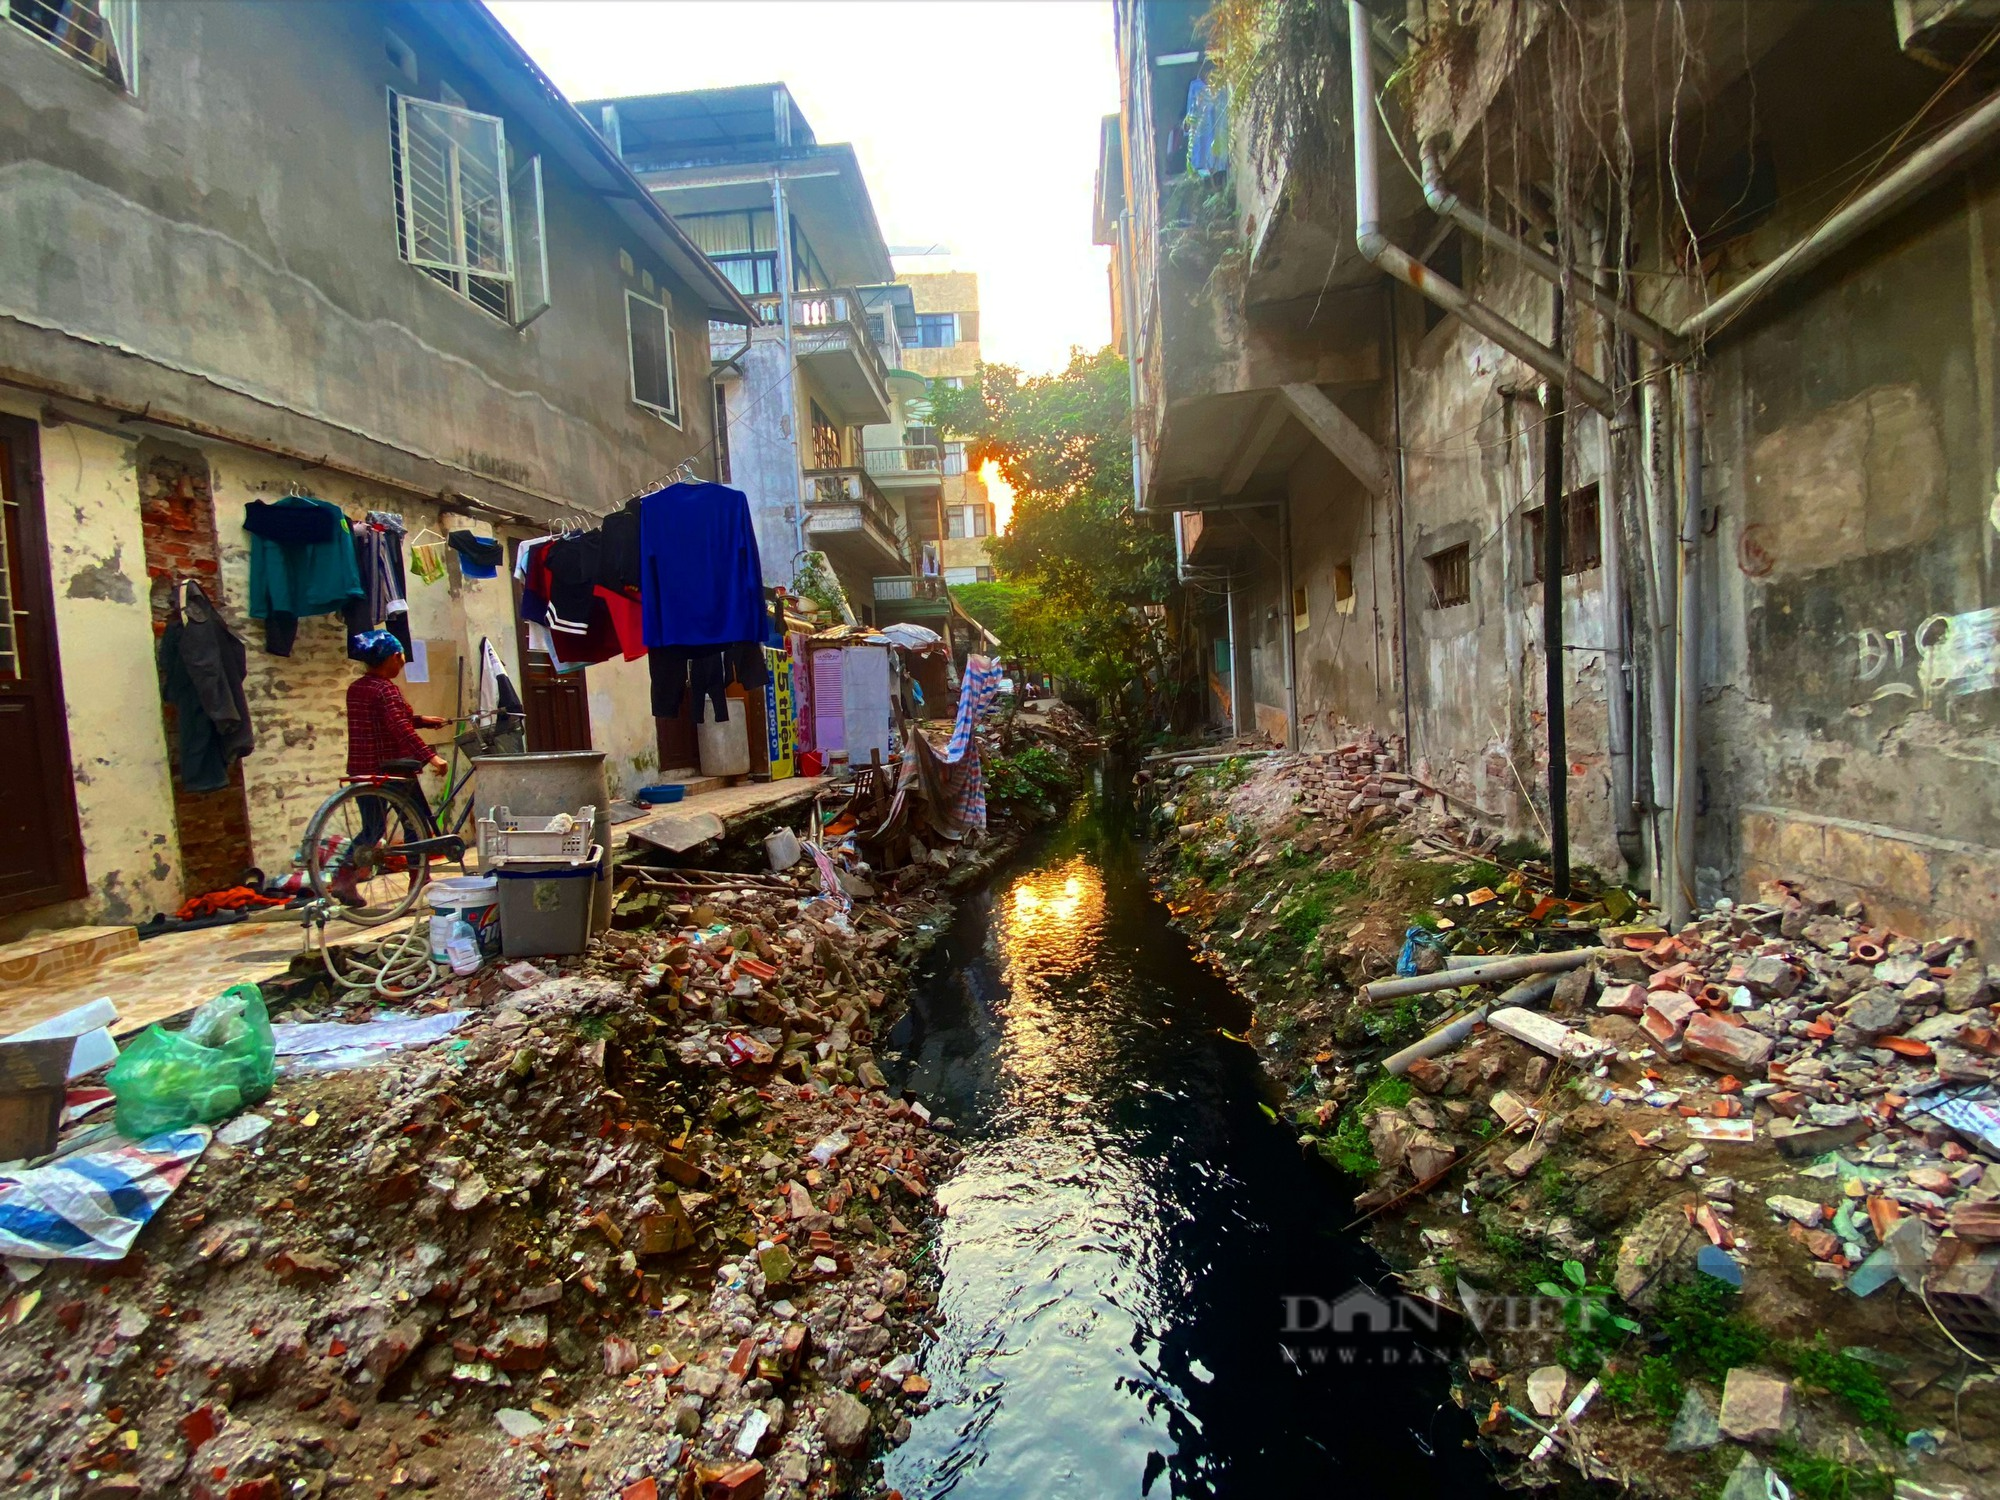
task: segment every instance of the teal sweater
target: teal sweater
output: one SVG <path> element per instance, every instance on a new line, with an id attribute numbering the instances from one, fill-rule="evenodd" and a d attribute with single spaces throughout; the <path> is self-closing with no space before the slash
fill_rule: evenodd
<path id="1" fill-rule="evenodd" d="M 319 507 L 333 512 L 338 521 L 334 538 L 322 543 L 287 545 L 255 533 L 250 533 L 250 618 L 263 620 L 277 614 L 304 617 L 341 612 L 349 599 L 363 594 L 350 526 L 338 506 L 311 496 L 288 496 L 273 503 L 278 507 Z"/>

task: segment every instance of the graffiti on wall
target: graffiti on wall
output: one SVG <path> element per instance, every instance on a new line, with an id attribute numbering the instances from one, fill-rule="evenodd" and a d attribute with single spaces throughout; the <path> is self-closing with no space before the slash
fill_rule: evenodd
<path id="1" fill-rule="evenodd" d="M 1875 684 L 1869 702 L 1898 698 L 1913 700 L 1925 711 L 1936 712 L 1941 706 L 1949 718 L 1952 699 L 2000 687 L 2000 608 L 1989 608 L 1955 615 L 1935 614 L 1924 619 L 1913 631 L 1864 629 L 1856 632 L 1858 643 L 1857 678 L 1862 685 Z"/>

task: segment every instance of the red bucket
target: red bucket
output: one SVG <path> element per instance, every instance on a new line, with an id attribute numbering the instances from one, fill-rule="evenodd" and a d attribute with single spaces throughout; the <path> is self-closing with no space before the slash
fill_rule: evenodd
<path id="1" fill-rule="evenodd" d="M 800 751 L 798 759 L 798 767 L 801 775 L 807 777 L 815 777 L 824 773 L 826 762 L 825 751 L 815 749 Z"/>

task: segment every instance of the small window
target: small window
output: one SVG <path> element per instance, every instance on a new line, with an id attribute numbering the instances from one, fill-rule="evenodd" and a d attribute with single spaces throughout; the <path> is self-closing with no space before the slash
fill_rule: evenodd
<path id="1" fill-rule="evenodd" d="M 968 533 L 968 515 L 965 507 L 950 507 L 947 512 L 947 538 L 952 539 L 964 539 Z"/>
<path id="2" fill-rule="evenodd" d="M 127 92 L 135 92 L 137 0 L 0 0 L 0 16 Z"/>
<path id="3" fill-rule="evenodd" d="M 391 67 L 413 86 L 420 81 L 419 67 L 414 49 L 395 32 L 385 29 L 383 34 L 385 56 Z"/>
<path id="4" fill-rule="evenodd" d="M 1310 615 L 1308 590 L 1303 586 L 1295 586 L 1292 593 L 1293 634 L 1303 633 L 1310 628 Z"/>
<path id="5" fill-rule="evenodd" d="M 1337 613 L 1345 615 L 1354 613 L 1356 607 L 1352 561 L 1335 563 L 1333 570 L 1333 586 L 1334 606 Z"/>
<path id="6" fill-rule="evenodd" d="M 1565 576 L 1576 576 L 1602 565 L 1599 492 L 1598 484 L 1593 483 L 1570 494 L 1564 499 L 1563 572 Z M 1535 507 L 1523 513 L 1532 584 L 1542 582 L 1545 576 L 1545 556 L 1544 507 Z"/>
<path id="7" fill-rule="evenodd" d="M 840 430 L 816 402 L 810 402 L 811 437 L 815 468 L 836 469 L 842 467 L 842 450 Z"/>
<path id="8" fill-rule="evenodd" d="M 676 361 L 677 347 L 667 306 L 628 290 L 626 296 L 632 401 L 678 427 L 680 421 Z"/>
<path id="9" fill-rule="evenodd" d="M 917 313 L 916 318 L 916 328 L 913 342 L 916 347 L 931 348 L 951 347 L 958 342 L 957 329 L 957 315 L 950 313 Z"/>
<path id="10" fill-rule="evenodd" d="M 996 577 L 995 570 L 991 566 L 981 565 L 975 568 L 976 581 L 983 583 L 994 582 Z"/>
<path id="11" fill-rule="evenodd" d="M 966 444 L 962 441 L 953 441 L 943 444 L 943 460 L 942 473 L 947 476 L 963 475 L 967 472 L 966 455 Z"/>
<path id="12" fill-rule="evenodd" d="M 401 257 L 477 306 L 517 328 L 525 327 L 550 306 L 540 157 L 531 157 L 512 170 L 502 122 L 499 118 L 391 92 L 392 169 Z"/>
<path id="13" fill-rule="evenodd" d="M 1470 598 L 1470 545 L 1462 543 L 1429 555 L 1425 560 L 1429 579 L 1431 608 L 1446 608 L 1467 603 Z"/>
<path id="14" fill-rule="evenodd" d="M 883 314 L 875 311 L 865 314 L 867 329 L 871 340 L 878 345 L 886 344 L 886 324 Z"/>

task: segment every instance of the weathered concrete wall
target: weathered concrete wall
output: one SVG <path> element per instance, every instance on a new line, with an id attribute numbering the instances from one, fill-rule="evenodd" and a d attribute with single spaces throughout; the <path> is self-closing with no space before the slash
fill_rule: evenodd
<path id="1" fill-rule="evenodd" d="M 153 9 L 144 19 L 138 96 L 123 96 L 15 28 L 0 29 L 0 240 L 0 365 L 142 406 L 149 400 L 232 431 L 268 431 L 298 452 L 346 454 L 370 473 L 400 461 L 435 490 L 441 476 L 477 492 L 546 495 L 572 507 L 605 508 L 709 439 L 706 321 L 694 299 L 518 119 L 506 119 L 511 147 L 544 156 L 552 308 L 519 333 L 399 259 L 390 154 L 388 92 L 394 87 L 435 99 L 446 83 L 475 108 L 507 115 L 427 31 L 404 38 L 418 50 L 421 81 L 414 86 L 386 57 L 382 5 L 189 3 Z M 652 285 L 675 301 L 684 415 L 679 432 L 631 401 L 623 292 Z"/>
<path id="2" fill-rule="evenodd" d="M 786 389 L 797 392 L 796 377 L 789 373 L 783 341 L 777 330 L 762 330 L 738 361 L 744 373 L 740 379 L 725 377 L 732 481 L 748 498 L 766 585 L 790 585 L 794 561 L 800 546 L 798 520 L 802 494 L 801 470 L 806 460 Z"/>
<path id="3" fill-rule="evenodd" d="M 1706 559 L 1716 601 L 1704 691 L 1704 876 L 1718 888 L 1746 889 L 1778 872 L 1796 873 L 1868 902 L 1872 916 L 1922 928 L 1957 927 L 2000 941 L 2000 592 L 1996 582 L 1994 249 L 2000 229 L 2000 175 L 1988 170 L 1969 183 L 1943 188 L 1899 223 L 1800 288 L 1785 309 L 1717 360 L 1710 389 L 1708 479 L 1719 522 Z"/>
<path id="4" fill-rule="evenodd" d="M 143 920 L 157 910 L 171 910 L 181 901 L 173 801 L 154 662 L 154 642 L 133 444 L 82 426 L 70 425 L 38 432 L 55 615 L 88 893 L 84 899 L 0 920 L 0 942 L 42 926 Z M 37 408 L 15 392 L 0 392 L 0 410 L 32 418 Z"/>

